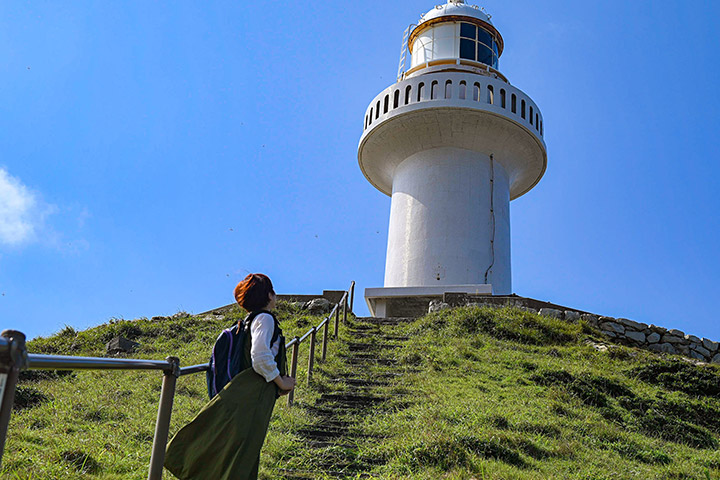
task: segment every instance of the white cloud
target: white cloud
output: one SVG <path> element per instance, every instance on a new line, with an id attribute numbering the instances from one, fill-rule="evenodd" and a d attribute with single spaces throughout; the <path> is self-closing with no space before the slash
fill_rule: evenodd
<path id="1" fill-rule="evenodd" d="M 34 192 L 30 190 L 18 179 L 10 175 L 5 168 L 0 167 L 0 244 L 18 246 L 32 242 L 37 239 L 38 231 L 43 225 L 45 216 L 53 211 L 54 207 L 43 203 Z"/>

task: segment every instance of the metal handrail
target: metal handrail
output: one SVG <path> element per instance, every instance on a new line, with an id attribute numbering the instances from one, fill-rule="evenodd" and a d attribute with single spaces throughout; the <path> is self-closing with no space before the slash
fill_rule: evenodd
<path id="1" fill-rule="evenodd" d="M 208 363 L 203 364 L 198 364 L 186 367 L 180 368 L 179 376 L 184 376 L 189 374 L 205 372 L 210 368 Z"/>
<path id="2" fill-rule="evenodd" d="M 177 378 L 189 374 L 208 371 L 209 364 L 199 364 L 183 368 L 179 367 L 180 360 L 175 357 L 167 357 L 165 361 L 157 360 L 105 358 L 99 357 L 82 357 L 55 355 L 28 354 L 25 345 L 25 335 L 19 331 L 7 330 L 0 333 L 0 460 L 1 462 L 8 427 L 12 410 L 17 381 L 21 369 L 71 370 L 99 369 L 104 370 L 163 370 L 163 379 L 148 476 L 148 480 L 161 480 Z M 347 321 L 348 301 L 350 312 L 353 306 L 355 282 L 353 280 L 350 287 L 324 320 L 312 328 L 301 337 L 295 337 L 286 344 L 286 348 L 292 347 L 291 377 L 295 377 L 297 372 L 297 361 L 300 345 L 310 336 L 310 350 L 308 362 L 308 382 L 310 382 L 313 370 L 315 353 L 315 339 L 317 331 L 324 328 L 321 362 L 326 359 L 330 319 L 335 316 L 335 325 L 334 338 L 338 337 L 339 316 L 341 303 L 345 322 Z M 294 390 L 288 394 L 288 406 L 293 406 Z"/>
<path id="3" fill-rule="evenodd" d="M 311 334 L 312 333 L 316 331 L 315 328 L 316 327 L 313 327 L 301 337 L 298 339 L 297 343 L 299 344 L 305 341 Z"/>
<path id="4" fill-rule="evenodd" d="M 155 370 L 172 371 L 174 365 L 168 361 L 136 359 L 124 359 L 93 357 L 82 357 L 54 355 L 50 355 L 28 354 L 26 369 L 63 370 L 87 370 L 91 369 L 114 370 Z"/>

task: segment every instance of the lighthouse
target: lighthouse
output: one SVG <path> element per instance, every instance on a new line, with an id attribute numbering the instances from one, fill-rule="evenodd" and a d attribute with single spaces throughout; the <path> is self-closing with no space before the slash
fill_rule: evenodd
<path id="1" fill-rule="evenodd" d="M 510 238 L 510 201 L 530 191 L 542 179 L 547 163 L 543 117 L 538 107 L 529 96 L 511 84 L 500 70 L 499 61 L 504 49 L 503 38 L 484 10 L 463 0 L 450 0 L 445 4 L 437 5 L 406 30 L 403 39 L 397 82 L 377 95 L 367 107 L 358 148 L 358 163 L 366 179 L 380 191 L 391 197 L 391 203 L 384 282 L 384 287 L 366 289 L 365 296 L 372 315 L 393 316 L 401 314 L 403 304 L 419 299 L 426 302 L 447 293 L 506 295 L 512 294 Z"/>

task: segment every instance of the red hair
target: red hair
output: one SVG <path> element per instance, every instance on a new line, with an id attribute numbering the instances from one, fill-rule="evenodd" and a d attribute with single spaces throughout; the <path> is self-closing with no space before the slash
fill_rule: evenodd
<path id="1" fill-rule="evenodd" d="M 257 274 L 250 274 L 235 287 L 234 292 L 234 296 L 238 304 L 248 312 L 260 310 L 267 306 L 270 301 L 269 294 L 275 294 L 271 280 L 264 274 L 255 273 Z"/>

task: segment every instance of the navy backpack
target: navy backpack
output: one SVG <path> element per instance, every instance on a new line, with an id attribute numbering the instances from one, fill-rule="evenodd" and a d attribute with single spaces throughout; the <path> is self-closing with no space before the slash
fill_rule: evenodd
<path id="1" fill-rule="evenodd" d="M 270 314 L 274 321 L 274 330 L 270 345 L 277 341 L 280 333 L 276 319 L 271 312 L 262 310 L 250 313 L 242 322 L 237 323 L 231 327 L 222 331 L 215 342 L 209 364 L 209 368 L 206 374 L 209 398 L 211 399 L 226 386 L 234 376 L 252 365 L 246 364 L 245 351 L 251 341 L 250 325 L 256 316 L 262 313 Z"/>

